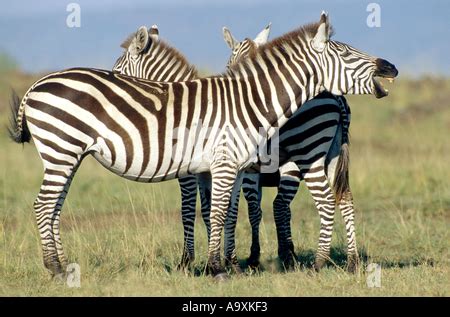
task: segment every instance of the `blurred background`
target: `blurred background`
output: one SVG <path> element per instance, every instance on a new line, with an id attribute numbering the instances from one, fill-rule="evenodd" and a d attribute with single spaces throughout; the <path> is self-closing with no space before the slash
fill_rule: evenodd
<path id="1" fill-rule="evenodd" d="M 390 0 L 369 1 L 365 0 L 217 0 L 140 0 L 132 1 L 110 0 L 91 1 L 50 0 L 34 1 L 18 0 L 3 6 L 0 12 L 0 49 L 2 64 L 9 60 L 28 72 L 42 72 L 78 66 L 104 68 L 109 69 L 122 51 L 119 46 L 128 35 L 142 25 L 159 25 L 161 37 L 182 51 L 193 64 L 212 72 L 223 71 L 228 55 L 228 48 L 222 38 L 222 26 L 229 27 L 237 39 L 254 36 L 270 22 L 272 22 L 272 38 L 287 32 L 305 23 L 317 21 L 321 10 L 328 11 L 336 31 L 335 39 L 343 41 L 370 53 L 379 55 L 393 61 L 403 74 L 417 76 L 427 73 L 450 75 L 449 42 L 450 19 L 450 2 L 437 0 L 424 1 Z M 79 4 L 81 11 L 81 26 L 71 28 L 66 25 L 67 7 L 70 3 Z M 381 10 L 381 27 L 369 27 L 366 22 L 368 5 L 373 2 L 379 5 Z"/>
<path id="2" fill-rule="evenodd" d="M 0 295 L 167 295 L 234 296 L 367 295 L 371 296 L 396 295 L 450 295 L 448 252 L 450 248 L 450 58 L 450 1 L 376 0 L 380 10 L 380 27 L 368 27 L 369 1 L 361 0 L 259 0 L 197 0 L 77 1 L 53 0 L 31 1 L 17 0 L 1 7 L 0 14 Z M 401 74 L 393 85 L 389 85 L 390 96 L 379 100 L 371 96 L 347 96 L 352 112 L 350 182 L 355 200 L 357 240 L 364 266 L 371 262 L 381 263 L 383 270 L 383 287 L 375 290 L 366 288 L 364 277 L 345 274 L 345 230 L 341 217 L 337 214 L 332 253 L 333 264 L 317 277 L 312 278 L 302 270 L 278 275 L 276 236 L 272 210 L 276 189 L 264 189 L 262 205 L 264 213 L 261 231 L 262 261 L 266 274 L 234 279 L 232 283 L 219 288 L 176 271 L 183 242 L 178 183 L 174 181 L 147 185 L 130 182 L 109 173 L 90 157 L 86 158 L 76 176 L 64 208 L 61 222 L 63 238 L 69 258 L 82 266 L 83 288 L 75 290 L 49 285 L 42 263 L 40 247 L 32 206 L 41 181 L 42 165 L 33 144 L 19 146 L 8 139 L 5 127 L 8 123 L 11 88 L 21 97 L 34 81 L 50 71 L 79 66 L 110 69 L 123 50 L 119 44 L 140 26 L 158 24 L 162 38 L 177 48 L 206 75 L 223 71 L 230 52 L 222 37 L 222 26 L 228 26 L 237 39 L 252 38 L 272 21 L 271 39 L 306 23 L 317 21 L 322 10 L 328 11 L 336 32 L 334 38 L 394 63 Z M 301 263 L 310 263 L 313 259 L 318 238 L 319 219 L 309 192 L 302 186 L 292 205 L 293 240 Z M 237 255 L 244 260 L 249 251 L 250 233 L 245 201 L 241 197 L 237 235 Z M 197 270 L 202 271 L 206 258 L 206 238 L 203 223 L 196 221 Z M 72 1 L 81 8 L 80 27 L 67 27 L 68 6 Z"/>

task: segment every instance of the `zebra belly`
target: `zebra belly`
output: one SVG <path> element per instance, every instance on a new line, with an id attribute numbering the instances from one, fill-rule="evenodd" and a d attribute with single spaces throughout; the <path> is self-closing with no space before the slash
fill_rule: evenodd
<path id="1" fill-rule="evenodd" d="M 309 102 L 304 105 L 307 106 L 296 112 L 286 125 L 281 128 L 279 137 L 281 149 L 286 152 L 288 160 L 295 162 L 300 169 L 308 169 L 318 164 L 324 164 L 325 158 L 332 147 L 333 141 L 339 131 L 340 115 L 339 104 L 333 99 L 325 99 L 326 103 L 322 105 L 313 104 Z"/>
<path id="2" fill-rule="evenodd" d="M 209 171 L 209 163 L 206 161 L 193 162 L 173 153 L 166 153 L 165 159 L 168 163 L 159 162 L 160 158 L 156 155 L 159 153 L 150 153 L 150 159 L 146 161 L 142 159 L 143 153 L 134 153 L 131 157 L 130 153 L 123 152 L 122 158 L 117 152 L 115 148 L 109 146 L 104 138 L 98 137 L 95 144 L 90 147 L 89 151 L 99 163 L 109 170 L 118 175 L 127 179 L 140 182 L 159 182 L 173 179 L 185 176 Z M 134 161 L 142 162 L 142 164 L 128 163 Z"/>

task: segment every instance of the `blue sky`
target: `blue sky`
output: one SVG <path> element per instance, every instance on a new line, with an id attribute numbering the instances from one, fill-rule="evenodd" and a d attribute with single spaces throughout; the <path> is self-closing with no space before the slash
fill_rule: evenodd
<path id="1" fill-rule="evenodd" d="M 128 35 L 142 25 L 158 24 L 161 37 L 184 53 L 189 60 L 200 68 L 218 72 L 223 70 L 230 52 L 222 37 L 222 26 L 228 26 L 237 38 L 254 37 L 268 22 L 272 22 L 271 39 L 306 23 L 316 21 L 322 9 L 328 11 L 336 32 L 335 39 L 352 45 L 369 53 L 392 61 L 403 74 L 418 76 L 428 73 L 450 75 L 449 41 L 450 21 L 450 1 L 438 0 L 423 1 L 389 0 L 378 1 L 352 0 L 215 0 L 152 0 L 122 1 L 52 0 L 32 1 L 16 0 L 0 10 L 0 52 L 5 52 L 15 58 L 24 71 L 41 72 L 79 66 L 93 67 L 110 69 L 122 51 L 120 44 Z M 70 2 L 77 2 L 81 8 L 81 28 L 69 28 L 66 24 L 67 13 L 66 8 Z M 368 14 L 367 5 L 372 2 L 379 3 L 381 10 L 381 28 L 368 28 L 366 21 Z"/>

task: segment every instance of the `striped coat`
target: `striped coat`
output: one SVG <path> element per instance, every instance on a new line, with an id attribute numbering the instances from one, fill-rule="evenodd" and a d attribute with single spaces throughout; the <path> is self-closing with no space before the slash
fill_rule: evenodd
<path id="1" fill-rule="evenodd" d="M 296 30 L 270 43 L 254 57 L 232 69 L 226 75 L 185 82 L 163 83 L 143 80 L 96 69 L 77 68 L 53 73 L 37 81 L 27 92 L 21 102 L 15 104 L 16 119 L 11 130 L 13 139 L 19 142 L 26 141 L 32 136 L 44 165 L 44 180 L 34 205 L 43 251 L 45 265 L 54 274 L 60 274 L 63 270 L 65 259 L 59 235 L 59 218 L 62 205 L 77 167 L 86 155 L 91 154 L 106 168 L 123 177 L 142 182 L 156 182 L 183 176 L 191 173 L 212 172 L 211 207 L 211 233 L 208 252 L 208 267 L 219 280 L 226 277 L 220 257 L 220 239 L 233 188 L 242 171 L 255 163 L 258 143 L 273 136 L 278 127 L 282 127 L 299 107 L 325 89 L 335 94 L 373 94 L 379 98 L 387 95 L 374 76 L 393 77 L 397 75 L 395 67 L 386 61 L 372 57 L 346 45 L 329 39 L 331 27 L 326 14 L 322 14 L 320 22 Z"/>

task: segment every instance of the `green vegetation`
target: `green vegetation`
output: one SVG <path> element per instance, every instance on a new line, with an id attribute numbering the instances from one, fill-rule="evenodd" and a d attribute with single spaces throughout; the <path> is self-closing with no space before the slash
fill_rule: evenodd
<path id="1" fill-rule="evenodd" d="M 0 296 L 23 295 L 72 296 L 144 295 L 157 296 L 310 296 L 314 295 L 375 296 L 423 295 L 428 296 L 449 296 L 450 166 L 450 106 L 450 80 L 443 78 L 424 78 L 420 80 L 399 79 L 392 87 L 390 96 L 381 100 L 368 96 L 352 96 L 348 98 L 352 109 L 351 183 L 357 211 L 356 218 L 357 238 L 364 268 L 371 261 L 382 265 L 382 288 L 367 288 L 365 270 L 354 276 L 345 272 L 345 237 L 343 223 L 339 213 L 333 240 L 332 264 L 316 275 L 306 267 L 285 274 L 278 266 L 276 235 L 271 208 L 275 189 L 264 189 L 263 204 L 264 215 L 261 233 L 263 270 L 257 273 L 234 276 L 228 283 L 216 284 L 211 277 L 202 275 L 207 249 L 204 226 L 198 218 L 196 230 L 196 260 L 193 271 L 188 275 L 175 269 L 181 254 L 183 237 L 179 211 L 180 207 L 179 190 L 176 181 L 154 184 L 140 184 L 124 180 L 108 172 L 91 158 L 86 159 L 76 176 L 62 213 L 62 239 L 70 261 L 80 263 L 82 274 L 81 289 L 72 289 L 51 280 L 42 263 L 39 238 L 36 228 L 32 205 L 41 183 L 42 167 L 33 144 L 20 146 L 7 139 L 4 127 L 9 119 L 8 102 L 10 87 L 14 87 L 21 96 L 37 77 L 11 71 L 0 77 L 0 152 Z M 303 185 L 293 204 L 293 237 L 300 260 L 308 267 L 314 255 L 318 236 L 319 219 L 308 193 Z M 250 232 L 245 202 L 242 197 L 237 232 L 237 255 L 243 261 L 249 252 Z"/>
<path id="2" fill-rule="evenodd" d="M 13 70 L 17 69 L 17 63 L 12 57 L 5 53 L 0 53 L 0 73 L 4 73 L 9 72 Z"/>

